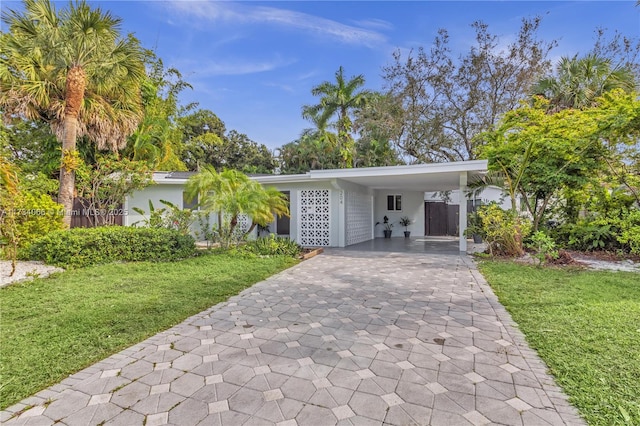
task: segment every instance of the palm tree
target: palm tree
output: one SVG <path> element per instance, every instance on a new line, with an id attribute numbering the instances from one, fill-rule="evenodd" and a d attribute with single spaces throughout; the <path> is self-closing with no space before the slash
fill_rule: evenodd
<path id="1" fill-rule="evenodd" d="M 350 111 L 363 107 L 366 103 L 370 93 L 368 90 L 359 90 L 365 83 L 364 75 L 359 75 L 352 77 L 347 81 L 344 76 L 344 71 L 341 65 L 335 75 L 335 83 L 326 81 L 312 88 L 312 95 L 321 97 L 318 105 L 309 105 L 303 106 L 302 114 L 304 118 L 309 119 L 315 123 L 319 130 L 324 130 L 332 117 L 336 114 L 338 115 L 336 126 L 338 132 L 339 138 L 343 141 L 348 137 L 351 130 L 352 124 L 350 116 Z"/>
<path id="2" fill-rule="evenodd" d="M 228 246 L 234 238 L 234 234 L 240 215 L 245 214 L 251 218 L 252 223 L 248 230 L 244 232 L 243 236 L 248 234 L 258 225 L 265 226 L 274 220 L 274 214 L 280 216 L 289 214 L 288 205 L 286 197 L 274 188 L 264 188 L 258 183 L 239 171 L 227 169 L 219 173 L 211 165 L 206 165 L 199 173 L 191 177 L 187 184 L 187 195 L 192 198 L 199 197 L 201 208 L 205 211 L 218 213 L 218 233 L 224 246 Z"/>
<path id="3" fill-rule="evenodd" d="M 278 217 L 289 216 L 288 198 L 281 192 L 274 187 L 263 187 L 255 181 L 251 181 L 252 185 L 248 185 L 247 189 L 253 194 L 252 203 L 246 213 L 251 217 L 252 222 L 245 235 L 250 234 L 257 225 L 265 226 L 274 221 L 276 214 Z"/>
<path id="4" fill-rule="evenodd" d="M 130 35 L 124 39 L 120 37 L 120 19 L 98 8 L 93 9 L 83 0 L 70 4 L 68 9 L 57 12 L 50 0 L 24 0 L 24 11 L 7 10 L 1 17 L 9 30 L 0 37 L 0 106 L 6 114 L 47 121 L 62 144 L 62 152 L 60 175 L 59 201 L 68 212 L 72 209 L 75 183 L 75 170 L 79 160 L 76 149 L 76 138 L 86 135 L 101 149 L 119 150 L 125 146 L 127 137 L 135 130 L 142 117 L 140 86 L 145 76 L 142 51 L 137 40 Z M 64 223 L 69 226 L 71 217 L 67 215 Z"/>
<path id="5" fill-rule="evenodd" d="M 533 88 L 533 94 L 542 96 L 550 100 L 552 113 L 565 109 L 573 108 L 580 109 L 589 107 L 594 105 L 598 97 L 611 90 L 618 88 L 630 93 L 636 86 L 635 78 L 631 70 L 623 67 L 613 68 L 610 61 L 593 54 L 580 58 L 574 56 L 573 58 L 563 57 L 556 66 L 556 75 L 540 79 Z"/>

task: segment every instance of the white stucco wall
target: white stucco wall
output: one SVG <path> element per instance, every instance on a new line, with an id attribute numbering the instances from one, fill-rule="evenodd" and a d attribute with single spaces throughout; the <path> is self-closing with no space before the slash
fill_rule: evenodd
<path id="1" fill-rule="evenodd" d="M 153 203 L 154 208 L 158 209 L 165 207 L 159 200 L 166 200 L 182 208 L 183 198 L 182 194 L 184 190 L 183 185 L 175 184 L 169 185 L 151 185 L 139 191 L 136 191 L 126 199 L 126 206 L 128 214 L 124 219 L 123 225 L 127 226 L 131 226 L 135 223 L 144 219 L 144 216 L 134 211 L 134 207 L 141 209 L 146 213 L 148 218 L 149 210 L 149 200 Z"/>
<path id="2" fill-rule="evenodd" d="M 411 232 L 412 237 L 425 235 L 424 206 L 424 193 L 422 192 L 387 190 L 378 190 L 375 192 L 374 209 L 374 223 L 379 222 L 381 223 L 375 227 L 374 234 L 376 238 L 384 236 L 383 229 L 384 231 L 383 218 L 385 215 L 389 218 L 389 222 L 393 224 L 392 233 L 392 237 L 404 237 L 404 233 L 405 228 L 399 225 L 400 218 L 407 215 L 413 223 L 406 229 Z M 402 211 L 387 211 L 387 195 L 402 195 Z"/>
<path id="3" fill-rule="evenodd" d="M 330 203 L 330 238 L 329 245 L 333 247 L 345 247 L 349 242 L 347 236 L 349 223 L 348 214 L 348 198 L 350 194 L 359 198 L 368 197 L 371 201 L 371 232 L 369 238 L 383 237 L 384 225 L 375 226 L 375 222 L 382 222 L 385 214 L 393 225 L 392 237 L 404 237 L 404 228 L 398 224 L 401 217 L 408 215 L 412 223 L 408 228 L 413 238 L 425 235 L 424 201 L 435 201 L 440 200 L 434 194 L 415 191 L 385 190 L 372 190 L 366 187 L 337 179 L 332 181 L 289 182 L 274 184 L 265 184 L 290 193 L 290 209 L 291 213 L 289 238 L 300 243 L 300 191 L 325 189 L 329 191 Z M 184 183 L 164 183 L 150 186 L 141 191 L 136 192 L 127 198 L 126 207 L 129 213 L 124 220 L 124 225 L 131 225 L 137 221 L 144 220 L 142 216 L 133 211 L 133 207 L 138 207 L 148 213 L 148 201 L 151 200 L 156 208 L 162 208 L 161 199 L 169 201 L 181 207 L 183 202 Z M 402 211 L 387 211 L 387 195 L 402 195 Z M 497 188 L 491 188 L 482 194 L 482 199 L 499 199 L 501 191 Z M 457 204 L 459 200 L 459 191 L 452 191 L 450 204 Z M 277 225 L 275 221 L 269 225 L 270 232 L 277 233 Z M 213 226 L 217 221 L 217 215 L 212 215 L 210 222 Z M 358 235 L 358 242 L 365 240 L 363 235 Z M 359 220 L 364 220 L 362 211 L 359 211 Z M 199 227 L 196 222 L 193 227 L 194 231 L 198 231 Z M 508 199 L 505 206 L 508 207 Z M 258 234 L 254 230 L 254 236 Z"/>
<path id="4" fill-rule="evenodd" d="M 168 208 L 159 200 L 165 200 L 183 209 L 183 200 L 184 184 L 177 183 L 151 185 L 126 197 L 125 206 L 128 213 L 125 217 L 123 223 L 124 226 L 133 226 L 137 222 L 141 222 L 136 226 L 144 226 L 143 221 L 150 216 L 149 200 L 151 201 L 155 209 Z M 198 240 L 204 239 L 199 221 L 196 218 L 191 226 L 191 234 Z M 218 218 L 217 214 L 211 214 L 209 217 L 209 225 L 214 228 L 217 224 Z M 146 213 L 142 215 L 133 210 L 134 207 L 141 209 Z M 253 239 L 257 234 L 257 228 L 248 236 Z"/>

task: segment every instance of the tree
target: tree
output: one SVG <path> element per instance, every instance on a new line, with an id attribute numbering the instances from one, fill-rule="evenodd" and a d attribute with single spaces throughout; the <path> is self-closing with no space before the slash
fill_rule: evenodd
<path id="1" fill-rule="evenodd" d="M 337 130 L 337 139 L 340 151 L 343 158 L 343 167 L 352 167 L 354 150 L 353 137 L 351 136 L 352 122 L 350 114 L 365 105 L 370 94 L 368 90 L 361 89 L 365 82 L 364 75 L 353 76 L 347 81 L 344 75 L 344 70 L 341 65 L 335 75 L 335 82 L 325 81 L 312 88 L 312 94 L 321 98 L 317 105 L 305 105 L 302 109 L 303 117 L 312 121 L 316 126 L 321 136 L 325 132 L 331 118 L 337 115 L 336 122 L 332 124 Z"/>
<path id="2" fill-rule="evenodd" d="M 185 143 L 194 138 L 207 133 L 213 133 L 222 139 L 227 132 L 225 124 L 216 114 L 209 110 L 199 109 L 189 114 L 181 116 L 178 120 L 180 127 L 182 131 Z"/>
<path id="3" fill-rule="evenodd" d="M 218 235 L 223 245 L 228 247 L 237 235 L 236 228 L 240 215 L 245 214 L 253 220 L 251 226 L 240 235 L 238 239 L 243 237 L 254 229 L 256 225 L 266 225 L 274 220 L 274 213 L 279 216 L 288 214 L 288 204 L 286 196 L 273 188 L 264 188 L 258 183 L 239 171 L 228 169 L 218 173 L 212 166 L 205 166 L 202 171 L 190 178 L 187 184 L 187 195 L 192 198 L 198 197 L 201 208 L 208 212 L 218 213 Z"/>
<path id="4" fill-rule="evenodd" d="M 289 216 L 288 198 L 281 192 L 274 187 L 263 187 L 258 183 L 252 180 L 252 184 L 248 187 L 253 195 L 250 197 L 251 201 L 246 212 L 251 217 L 252 222 L 244 235 L 250 234 L 258 225 L 265 227 L 275 220 L 275 216 Z"/>
<path id="5" fill-rule="evenodd" d="M 549 99 L 551 111 L 558 111 L 563 109 L 574 108 L 582 109 L 596 105 L 598 97 L 611 90 L 619 88 L 627 92 L 633 91 L 635 87 L 635 78 L 631 69 L 626 67 L 613 67 L 610 60 L 600 57 L 593 53 L 581 58 L 575 57 L 564 57 L 560 59 L 556 67 L 554 76 L 548 76 L 539 80 L 533 87 L 532 93 Z"/>
<path id="6" fill-rule="evenodd" d="M 335 75 L 335 83 L 326 81 L 312 88 L 312 95 L 321 97 L 319 104 L 313 105 L 308 105 L 303 107 L 303 117 L 311 120 L 315 122 L 320 130 L 324 129 L 332 117 L 337 114 L 337 121 L 335 125 L 341 138 L 344 137 L 351 131 L 352 124 L 350 116 L 351 111 L 356 110 L 364 105 L 370 92 L 366 90 L 360 90 L 365 83 L 364 75 L 353 76 L 347 82 L 344 75 L 344 70 L 341 65 Z"/>
<path id="7" fill-rule="evenodd" d="M 50 0 L 24 0 L 24 12 L 8 9 L 1 17 L 9 30 L 0 37 L 0 105 L 6 114 L 41 120 L 49 123 L 62 145 L 60 177 L 59 201 L 68 212 L 72 209 L 75 183 L 75 169 L 78 165 L 76 138 L 85 135 L 101 149 L 119 150 L 125 146 L 127 136 L 134 132 L 142 116 L 140 86 L 144 78 L 143 54 L 138 42 L 131 34 L 123 39 L 120 35 L 120 19 L 98 8 L 93 9 L 83 0 L 72 4 L 58 13 Z M 71 217 L 67 215 L 64 223 L 69 226 Z"/>
<path id="8" fill-rule="evenodd" d="M 15 211 L 19 205 L 18 200 L 19 195 L 18 180 L 18 174 L 15 166 L 5 159 L 4 156 L 0 155 L 0 247 L 5 258 L 11 259 L 11 271 L 9 276 L 13 276 L 16 268 L 16 262 L 19 239 Z"/>
<path id="9" fill-rule="evenodd" d="M 62 223 L 61 206 L 54 202 L 48 194 L 35 190 L 28 189 L 23 178 L 25 176 L 19 167 L 7 160 L 6 150 L 0 148 L 0 257 L 6 257 L 12 261 L 12 267 L 11 276 L 15 271 L 15 263 L 18 249 L 27 247 L 30 243 L 52 231 L 62 229 Z"/>
<path id="10" fill-rule="evenodd" d="M 636 80 L 636 85 L 640 84 L 640 38 L 627 36 L 622 34 L 617 30 L 611 33 L 601 27 L 596 30 L 596 41 L 593 48 L 589 53 L 598 57 L 603 58 L 609 61 L 613 69 L 623 68 L 630 69 L 634 75 Z"/>
<path id="11" fill-rule="evenodd" d="M 77 195 L 93 226 L 111 225 L 115 224 L 116 217 L 127 214 L 123 209 L 124 198 L 134 191 L 142 189 L 151 183 L 151 171 L 143 161 L 132 161 L 125 158 L 118 158 L 112 154 L 102 154 L 97 157 L 95 164 L 91 165 L 82 164 L 77 170 Z"/>
<path id="12" fill-rule="evenodd" d="M 7 154 L 9 161 L 15 164 L 25 173 L 43 173 L 48 176 L 52 177 L 57 174 L 60 164 L 60 154 L 59 143 L 48 125 L 41 121 L 16 119 L 6 123 L 0 123 L 0 127 L 6 136 L 0 143 Z"/>
<path id="13" fill-rule="evenodd" d="M 636 93 L 627 94 L 619 89 L 608 93 L 597 99 L 597 105 L 583 110 L 568 109 L 548 114 L 549 101 L 539 97 L 535 99 L 532 105 L 524 105 L 517 109 L 506 113 L 494 130 L 483 134 L 486 144 L 482 153 L 489 159 L 489 170 L 500 173 L 512 200 L 512 209 L 516 210 L 516 195 L 520 195 L 523 203 L 533 219 L 533 231 L 537 231 L 548 211 L 550 203 L 559 199 L 562 192 L 567 189 L 579 189 L 599 178 L 599 172 L 606 169 L 608 163 L 625 164 L 626 158 L 621 157 L 621 153 L 638 152 L 637 140 L 640 135 L 640 102 Z"/>
<path id="14" fill-rule="evenodd" d="M 292 174 L 305 173 L 311 170 L 331 169 L 344 167 L 344 160 L 335 134 L 330 132 L 308 129 L 301 135 L 299 139 L 283 146 L 279 150 L 280 172 L 283 174 Z"/>
<path id="15" fill-rule="evenodd" d="M 181 114 L 194 106 L 179 107 L 178 96 L 182 91 L 192 87 L 183 80 L 180 72 L 174 68 L 165 69 L 163 62 L 150 51 L 146 51 L 147 76 L 142 86 L 142 99 L 144 111 L 143 120 L 129 139 L 125 154 L 132 160 L 146 162 L 148 166 L 155 170 L 169 170 L 176 171 L 187 170 L 180 157 L 183 146 L 183 135 L 178 122 Z"/>
<path id="16" fill-rule="evenodd" d="M 275 168 L 275 163 L 272 153 L 264 144 L 260 144 L 250 139 L 246 134 L 240 133 L 235 130 L 231 130 L 227 134 L 225 139 L 228 145 L 226 157 L 221 158 L 228 168 L 234 168 L 245 173 L 257 173 L 268 174 L 272 173 Z"/>
<path id="17" fill-rule="evenodd" d="M 225 124 L 213 112 L 206 110 L 199 110 L 194 113 L 180 119 L 184 137 L 184 146 L 182 154 L 182 159 L 189 170 L 194 171 L 199 170 L 201 166 L 210 165 L 219 171 L 229 167 L 246 173 L 272 173 L 275 168 L 275 162 L 271 153 L 267 147 L 252 140 L 246 135 L 233 130 L 225 133 Z"/>
<path id="18" fill-rule="evenodd" d="M 395 148 L 401 136 L 404 127 L 402 122 L 403 112 L 401 101 L 390 93 L 384 94 L 375 91 L 369 98 L 367 103 L 355 113 L 354 129 L 361 135 L 356 141 L 356 156 L 355 167 L 364 167 L 387 166 L 403 164 L 399 154 Z"/>
<path id="19" fill-rule="evenodd" d="M 504 113 L 517 107 L 520 100 L 524 98 L 533 83 L 547 71 L 549 63 L 546 57 L 556 42 L 545 43 L 536 38 L 541 19 L 523 19 L 516 41 L 502 48 L 498 37 L 490 33 L 487 25 L 479 21 L 471 24 L 475 31 L 476 41 L 469 51 L 459 58 L 454 58 L 449 45 L 449 33 L 443 29 L 439 31 L 430 50 L 421 47 L 404 56 L 399 50 L 393 55 L 394 62 L 384 69 L 384 77 L 391 94 L 400 100 L 403 111 L 394 127 L 402 130 L 393 141 L 409 162 L 419 162 L 423 163 L 477 159 L 481 140 L 477 138 L 480 133 L 491 129 Z"/>

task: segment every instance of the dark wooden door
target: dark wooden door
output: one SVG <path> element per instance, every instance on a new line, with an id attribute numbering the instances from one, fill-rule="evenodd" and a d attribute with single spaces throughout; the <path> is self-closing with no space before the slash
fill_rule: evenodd
<path id="1" fill-rule="evenodd" d="M 454 236 L 458 236 L 459 220 L 459 205 L 455 205 L 447 204 L 448 226 L 447 235 Z"/>
<path id="2" fill-rule="evenodd" d="M 281 216 L 276 218 L 276 229 L 277 235 L 290 235 L 290 217 L 285 216 Z M 286 197 L 289 203 L 290 197 L 290 191 L 283 191 L 283 193 Z M 290 202 L 289 207 L 290 209 Z"/>
<path id="3" fill-rule="evenodd" d="M 425 202 L 425 235 L 430 236 L 442 236 L 447 235 L 447 204 L 443 202 Z"/>

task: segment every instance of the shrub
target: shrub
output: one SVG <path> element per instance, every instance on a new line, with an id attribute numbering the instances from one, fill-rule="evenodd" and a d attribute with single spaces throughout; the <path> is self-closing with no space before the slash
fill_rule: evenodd
<path id="1" fill-rule="evenodd" d="M 607 250 L 614 251 L 619 250 L 636 254 L 640 254 L 640 211 L 636 209 L 622 209 L 610 212 L 606 215 L 587 217 L 574 224 L 565 225 L 561 229 L 559 235 L 566 243 L 569 248 L 582 251 Z"/>
<path id="2" fill-rule="evenodd" d="M 567 225 L 567 230 L 565 231 L 568 235 L 567 246 L 575 250 L 584 251 L 602 250 L 607 249 L 611 250 L 616 248 L 615 230 L 612 230 L 612 225 L 605 220 L 582 220 L 574 224 Z"/>
<path id="3" fill-rule="evenodd" d="M 618 242 L 624 245 L 633 254 L 640 255 L 640 210 L 633 210 L 626 215 L 619 218 L 619 226 L 620 232 L 616 237 Z"/>
<path id="4" fill-rule="evenodd" d="M 40 260 L 46 263 L 71 268 L 122 261 L 169 261 L 181 259 L 193 256 L 195 252 L 195 242 L 192 236 L 180 234 L 177 230 L 110 226 L 94 228 L 77 228 L 66 231 L 57 231 L 33 242 L 27 252 L 29 259 Z"/>
<path id="5" fill-rule="evenodd" d="M 36 194 L 29 192 L 25 192 L 18 200 L 18 205 L 15 212 L 16 226 L 19 247 L 26 247 L 35 240 L 53 231 L 60 230 L 63 228 L 63 223 L 62 206 L 51 199 L 51 197 L 45 194 Z"/>
<path id="6" fill-rule="evenodd" d="M 296 242 L 287 238 L 279 237 L 272 234 L 267 237 L 261 238 L 247 243 L 240 248 L 241 251 L 263 256 L 281 255 L 293 257 L 297 257 L 301 253 L 302 249 Z"/>
<path id="7" fill-rule="evenodd" d="M 142 220 L 134 223 L 133 226 L 141 225 L 142 227 L 157 228 L 174 229 L 185 235 L 190 233 L 190 228 L 196 217 L 191 209 L 182 209 L 170 202 L 165 200 L 160 200 L 161 203 L 167 207 L 161 208 L 156 208 L 151 200 L 149 200 L 149 217 L 147 218 L 144 210 L 133 206 L 134 211 L 144 216 Z"/>
<path id="8" fill-rule="evenodd" d="M 556 245 L 553 239 L 541 231 L 538 231 L 531 237 L 530 242 L 527 246 L 536 252 L 532 255 L 539 261 L 538 265 L 541 265 L 547 261 L 557 259 L 559 255 Z"/>
<path id="9" fill-rule="evenodd" d="M 209 212 L 203 212 L 199 211 L 195 213 L 197 220 L 197 230 L 195 232 L 196 237 L 200 240 L 206 241 L 207 247 L 211 247 L 212 243 L 216 241 L 218 237 L 218 232 L 212 228 Z"/>
<path id="10" fill-rule="evenodd" d="M 482 228 L 484 237 L 491 255 L 520 256 L 524 253 L 523 246 L 523 239 L 531 232 L 531 226 L 530 222 L 511 211 L 505 211 L 501 207 L 494 203 L 479 207 L 478 214 L 482 222 Z"/>

